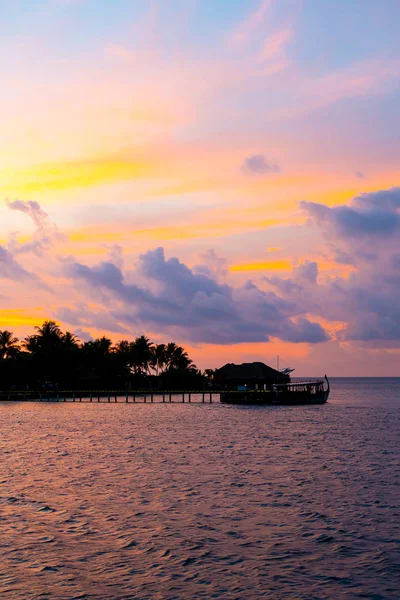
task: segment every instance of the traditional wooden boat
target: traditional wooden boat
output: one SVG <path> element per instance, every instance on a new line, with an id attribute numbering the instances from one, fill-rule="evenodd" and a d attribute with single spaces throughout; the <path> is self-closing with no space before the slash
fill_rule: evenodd
<path id="1" fill-rule="evenodd" d="M 281 405 L 322 404 L 327 402 L 330 391 L 330 385 L 326 374 L 324 380 L 292 382 L 284 384 L 274 384 L 270 390 L 262 390 L 244 389 L 224 391 L 220 393 L 220 401 L 223 403 L 257 405 Z"/>

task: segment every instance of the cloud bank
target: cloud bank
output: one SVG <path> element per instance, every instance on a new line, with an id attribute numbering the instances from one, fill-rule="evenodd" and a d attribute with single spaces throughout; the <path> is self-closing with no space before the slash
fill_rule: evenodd
<path id="1" fill-rule="evenodd" d="M 230 344 L 246 342 L 265 342 L 275 338 L 295 343 L 303 342 L 318 343 L 328 340 L 328 335 L 318 323 L 312 322 L 299 311 L 292 302 L 284 300 L 273 292 L 264 290 L 250 282 L 237 286 L 220 283 L 210 273 L 200 272 L 198 267 L 191 269 L 175 257 L 166 259 L 163 248 L 159 247 L 140 255 L 135 269 L 130 275 L 130 283 L 116 264 L 109 262 L 101 262 L 91 267 L 78 262 L 71 258 L 64 266 L 64 273 L 73 281 L 85 282 L 88 293 L 96 294 L 99 290 L 109 298 L 115 298 L 122 302 L 122 306 L 112 312 L 118 321 L 148 328 L 152 330 L 173 331 L 182 338 L 195 343 Z"/>
<path id="2" fill-rule="evenodd" d="M 54 313 L 57 318 L 84 329 L 92 328 L 123 334 L 135 331 L 152 331 L 196 344 L 222 344 L 257 343 L 278 340 L 293 343 L 317 344 L 331 340 L 391 348 L 400 347 L 400 310 L 398 300 L 400 292 L 400 187 L 357 196 L 347 204 L 332 207 L 319 203 L 302 201 L 301 208 L 309 219 L 304 226 L 309 236 L 322 237 L 326 243 L 320 254 L 321 259 L 328 254 L 338 269 L 328 276 L 320 273 L 319 258 L 295 262 L 290 276 L 261 277 L 258 281 L 241 282 L 229 273 L 228 262 L 211 249 L 201 254 L 199 263 L 191 268 L 176 257 L 167 257 L 163 248 L 159 247 L 140 254 L 133 269 L 125 267 L 121 247 L 112 247 L 106 259 L 88 265 L 76 257 L 59 258 L 60 274 L 69 284 L 70 298 L 60 298 Z M 10 249 L 0 246 L 0 278 L 18 281 L 24 284 L 47 285 L 17 260 L 18 255 L 37 254 L 38 247 L 33 245 L 22 253 L 19 248 Z M 9 203 L 9 208 L 28 214 L 35 223 L 37 232 L 48 231 L 49 239 L 60 234 L 37 203 L 19 203 Z M 39 252 L 51 254 L 49 243 L 44 241 Z M 350 269 L 345 276 L 340 269 L 345 263 Z M 88 302 L 89 297 L 96 303 L 94 310 Z"/>
<path id="3" fill-rule="evenodd" d="M 353 265 L 353 270 L 348 278 L 337 276 L 318 284 L 318 263 L 308 263 L 294 270 L 291 278 L 274 278 L 269 280 L 287 301 L 292 301 L 305 311 L 329 321 L 342 323 L 342 327 L 336 333 L 338 340 L 363 342 L 372 345 L 379 343 L 383 347 L 400 347 L 400 311 L 398 299 L 400 294 L 400 187 L 356 196 L 349 204 L 333 207 L 304 201 L 300 205 L 310 219 L 308 226 L 320 230 L 329 242 L 337 263 Z"/>

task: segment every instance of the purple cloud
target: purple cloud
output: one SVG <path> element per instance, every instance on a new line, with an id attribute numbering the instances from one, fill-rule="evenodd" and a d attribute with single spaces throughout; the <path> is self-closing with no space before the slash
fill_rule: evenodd
<path id="1" fill-rule="evenodd" d="M 345 323 L 342 330 L 337 333 L 337 338 L 344 341 L 356 341 L 373 344 L 379 343 L 400 346 L 400 310 L 398 306 L 400 291 L 400 256 L 398 251 L 400 238 L 400 187 L 359 195 L 348 204 L 332 208 L 322 204 L 303 202 L 302 207 L 311 218 L 308 226 L 320 231 L 329 241 L 327 247 L 339 264 L 351 265 L 353 269 L 348 277 L 325 278 L 321 283 L 317 281 L 317 268 L 315 263 L 305 263 L 294 269 L 291 278 L 274 277 L 268 280 L 279 291 L 283 298 L 296 304 L 297 311 L 321 317 L 325 320 Z"/>
<path id="2" fill-rule="evenodd" d="M 57 227 L 52 221 L 47 213 L 40 207 L 39 203 L 32 201 L 24 201 L 20 200 L 10 201 L 6 200 L 7 207 L 11 210 L 22 212 L 31 218 L 36 227 L 36 230 L 29 241 L 24 243 L 17 242 L 17 232 L 11 233 L 7 245 L 9 250 L 14 254 L 28 253 L 31 252 L 34 254 L 41 255 L 53 245 L 57 241 L 64 239 L 64 237 L 60 232 Z"/>
<path id="3" fill-rule="evenodd" d="M 315 284 L 317 282 L 318 272 L 318 266 L 317 262 L 307 260 L 302 263 L 293 269 L 295 277 L 301 281 L 305 281 L 309 283 Z"/>
<path id="4" fill-rule="evenodd" d="M 0 278 L 23 282 L 29 282 L 37 284 L 38 286 L 47 291 L 51 291 L 50 289 L 39 277 L 23 268 L 15 259 L 9 250 L 0 245 Z"/>
<path id="5" fill-rule="evenodd" d="M 12 255 L 7 249 L 0 245 L 0 277 L 21 281 L 29 279 L 33 279 L 33 275 L 26 271 L 23 267 L 19 265 Z"/>
<path id="6" fill-rule="evenodd" d="M 277 164 L 268 162 L 263 154 L 256 154 L 248 157 L 244 160 L 243 167 L 245 171 L 249 174 L 258 175 L 264 175 L 268 173 L 276 173 L 280 172 L 280 168 Z"/>
<path id="7" fill-rule="evenodd" d="M 361 195 L 354 198 L 350 205 L 342 205 L 332 208 L 322 204 L 304 201 L 300 203 L 301 207 L 317 225 L 334 230 L 341 236 L 353 236 L 360 237 L 373 236 L 377 237 L 390 236 L 400 231 L 400 186 L 390 189 Z"/>
<path id="8" fill-rule="evenodd" d="M 176 258 L 166 259 L 162 247 L 140 255 L 136 269 L 131 276 L 142 283 L 127 283 L 122 270 L 110 263 L 101 263 L 92 267 L 70 260 L 65 266 L 65 272 L 72 280 L 77 279 L 85 282 L 89 291 L 99 290 L 122 303 L 110 313 L 120 324 L 142 324 L 144 328 L 177 334 L 182 338 L 194 342 L 225 344 L 248 342 L 264 342 L 273 337 L 287 341 L 315 343 L 326 341 L 329 337 L 321 326 L 301 316 L 294 303 L 249 283 L 237 287 L 217 283 L 214 277 L 190 268 Z"/>
<path id="9" fill-rule="evenodd" d="M 106 310 L 100 310 L 94 311 L 85 304 L 78 304 L 72 307 L 66 306 L 59 307 L 54 314 L 55 318 L 78 328 L 75 332 L 82 339 L 84 339 L 82 336 L 84 331 L 83 327 L 93 327 L 97 329 L 104 330 L 115 333 L 131 334 L 133 332 L 130 329 L 122 325 L 111 313 Z"/>

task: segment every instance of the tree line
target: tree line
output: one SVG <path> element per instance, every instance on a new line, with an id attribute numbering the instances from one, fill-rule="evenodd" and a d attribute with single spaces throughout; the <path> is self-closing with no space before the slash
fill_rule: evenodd
<path id="1" fill-rule="evenodd" d="M 199 371 L 184 348 L 173 342 L 162 344 L 153 343 L 149 338 L 143 335 L 132 341 L 122 340 L 114 345 L 109 338 L 103 337 L 82 343 L 72 332 L 63 332 L 55 321 L 47 320 L 40 326 L 35 326 L 35 333 L 20 341 L 8 330 L 0 331 L 0 389 L 12 389 L 57 387 L 65 389 L 132 389 L 145 388 L 174 389 L 203 388 L 207 383 L 207 374 Z"/>

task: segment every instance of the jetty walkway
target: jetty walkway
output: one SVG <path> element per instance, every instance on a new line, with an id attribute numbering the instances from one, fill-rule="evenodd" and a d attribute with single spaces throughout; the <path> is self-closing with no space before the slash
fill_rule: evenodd
<path id="1" fill-rule="evenodd" d="M 200 404 L 211 403 L 220 399 L 220 391 L 208 390 L 189 390 L 182 391 L 172 390 L 143 390 L 127 391 L 115 390 L 111 391 L 105 390 L 80 391 L 62 390 L 56 390 L 34 391 L 30 390 L 22 391 L 0 391 L 0 402 L 54 402 L 119 403 L 196 403 Z"/>

